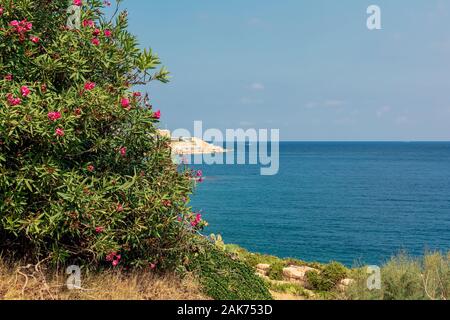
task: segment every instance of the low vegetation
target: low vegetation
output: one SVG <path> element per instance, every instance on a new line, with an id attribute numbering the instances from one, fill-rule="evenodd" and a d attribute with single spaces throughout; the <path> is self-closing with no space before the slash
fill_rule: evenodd
<path id="1" fill-rule="evenodd" d="M 348 268 L 337 262 L 333 262 L 326 264 L 306 262 L 295 259 L 283 259 L 273 256 L 253 253 L 234 245 L 226 245 L 223 249 L 254 267 L 255 273 L 257 264 L 266 264 L 270 265 L 265 281 L 274 294 L 286 299 L 286 294 L 302 299 L 361 300 L 448 300 L 450 292 L 450 252 L 446 255 L 438 252 L 428 252 L 422 257 L 411 257 L 403 252 L 393 257 L 380 268 L 381 289 L 369 289 L 368 282 L 370 275 L 366 266 Z M 306 266 L 318 270 L 306 272 L 307 288 L 298 283 L 283 281 L 283 268 L 289 266 Z M 344 279 L 350 279 L 349 283 L 344 286 L 339 283 Z"/>
<path id="2" fill-rule="evenodd" d="M 359 268 L 352 273 L 356 281 L 349 289 L 346 294 L 346 298 L 350 299 L 379 300 L 448 300 L 450 297 L 450 253 L 446 255 L 437 252 L 433 253 L 427 253 L 423 258 L 413 258 L 403 253 L 393 258 L 381 268 L 381 290 L 369 290 L 367 287 L 367 276 L 365 268 Z"/>
<path id="3" fill-rule="evenodd" d="M 254 269 L 244 261 L 231 256 L 228 252 L 221 250 L 212 244 L 205 244 L 199 252 L 194 256 L 190 265 L 191 271 L 198 275 L 200 283 L 204 289 L 205 294 L 214 299 L 225 300 L 271 300 L 272 298 L 267 286 L 263 280 L 255 274 Z"/>
<path id="4" fill-rule="evenodd" d="M 348 273 L 347 269 L 342 264 L 335 262 L 331 262 L 330 264 L 324 265 L 320 272 L 312 271 L 306 273 L 306 277 L 310 285 L 313 290 L 324 291 L 329 291 L 335 288 L 341 280 L 345 279 Z"/>

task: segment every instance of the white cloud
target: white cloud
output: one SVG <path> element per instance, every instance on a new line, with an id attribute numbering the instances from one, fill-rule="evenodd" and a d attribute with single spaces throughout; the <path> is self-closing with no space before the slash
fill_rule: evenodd
<path id="1" fill-rule="evenodd" d="M 379 108 L 376 113 L 378 118 L 384 117 L 383 116 L 391 111 L 391 107 L 389 106 L 384 106 L 380 108 Z"/>
<path id="2" fill-rule="evenodd" d="M 252 84 L 251 87 L 252 90 L 261 91 L 265 89 L 265 88 L 264 84 L 257 82 L 256 82 Z"/>
<path id="3" fill-rule="evenodd" d="M 305 104 L 305 108 L 310 109 L 312 109 L 322 107 L 333 108 L 342 107 L 348 104 L 347 103 L 347 102 L 342 100 L 334 99 L 327 99 L 329 100 L 319 101 L 310 101 Z"/>

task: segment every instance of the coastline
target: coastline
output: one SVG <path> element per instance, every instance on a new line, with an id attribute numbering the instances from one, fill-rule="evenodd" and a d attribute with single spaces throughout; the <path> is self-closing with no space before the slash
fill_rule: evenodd
<path id="1" fill-rule="evenodd" d="M 210 154 L 218 154 L 225 153 L 233 151 L 231 150 L 222 148 L 222 147 L 214 145 L 203 140 L 198 138 L 194 138 L 184 139 L 183 138 L 177 141 L 173 140 L 171 142 L 172 152 L 177 155 L 187 155 Z"/>

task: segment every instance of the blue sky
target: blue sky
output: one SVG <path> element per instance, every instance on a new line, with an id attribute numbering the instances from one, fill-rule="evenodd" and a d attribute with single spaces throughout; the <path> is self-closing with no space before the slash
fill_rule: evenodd
<path id="1" fill-rule="evenodd" d="M 129 11 L 131 31 L 137 35 L 143 47 L 152 47 L 172 73 L 173 81 L 166 85 L 151 85 L 148 89 L 154 104 L 163 114 L 162 127 L 192 129 L 194 120 L 203 120 L 205 128 L 278 128 L 284 140 L 450 140 L 450 1 L 443 0 L 373 1 L 357 0 L 278 0 L 180 0 L 152 1 L 126 0 L 123 5 Z M 382 12 L 382 30 L 369 31 L 366 26 L 366 8 L 372 4 L 380 5 Z"/>

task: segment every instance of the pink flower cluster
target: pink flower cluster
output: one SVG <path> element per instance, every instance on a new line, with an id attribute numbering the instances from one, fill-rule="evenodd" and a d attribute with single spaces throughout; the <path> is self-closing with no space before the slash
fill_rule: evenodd
<path id="1" fill-rule="evenodd" d="M 161 117 L 161 111 L 159 110 L 155 112 L 153 116 L 153 118 L 159 120 Z"/>
<path id="2" fill-rule="evenodd" d="M 117 252 L 112 252 L 106 256 L 106 261 L 112 263 L 113 267 L 115 267 L 119 265 L 121 259 L 121 255 L 116 253 Z"/>
<path id="3" fill-rule="evenodd" d="M 14 28 L 15 32 L 19 35 L 19 40 L 24 41 L 26 37 L 26 33 L 31 31 L 33 26 L 31 22 L 29 22 L 25 19 L 21 21 L 15 20 L 14 20 L 9 23 L 10 26 Z M 35 43 L 38 43 L 40 39 L 36 36 L 32 36 L 31 38 L 30 36 L 30 40 Z"/>
<path id="4" fill-rule="evenodd" d="M 0 7 L 0 16 L 2 16 L 4 11 L 4 8 L 2 7 Z"/>
<path id="5" fill-rule="evenodd" d="M 49 120 L 53 122 L 54 122 L 61 118 L 61 113 L 59 112 L 49 112 L 48 115 Z"/>
<path id="6" fill-rule="evenodd" d="M 86 28 L 92 28 L 94 29 L 92 33 L 93 39 L 92 37 L 91 42 L 94 46 L 98 46 L 100 45 L 100 41 L 99 37 L 102 33 L 102 31 L 98 28 L 96 27 L 96 23 L 92 20 L 84 20 L 82 23 L 83 27 Z M 112 32 L 110 29 L 106 29 L 103 31 L 103 35 L 107 38 L 113 37 L 112 36 Z"/>
<path id="7" fill-rule="evenodd" d="M 12 93 L 8 93 L 7 96 L 7 98 L 9 105 L 14 106 L 20 105 L 22 102 L 21 98 L 17 97 L 15 97 Z M 27 86 L 23 86 L 20 88 L 21 96 L 25 98 L 29 96 L 31 92 L 29 88 Z M 6 80 L 10 81 L 12 80 L 12 76 L 13 75 L 9 74 L 5 77 Z"/>
<path id="8" fill-rule="evenodd" d="M 202 221 L 202 216 L 199 212 L 195 217 L 195 219 L 191 222 L 191 226 L 194 227 L 198 226 Z"/>
<path id="9" fill-rule="evenodd" d="M 63 129 L 62 128 L 58 128 L 55 130 L 55 134 L 59 137 L 61 137 L 65 136 L 65 133 Z"/>
<path id="10" fill-rule="evenodd" d="M 197 182 L 201 183 L 205 180 L 203 178 L 203 174 L 202 170 L 199 170 L 195 173 Z"/>
<path id="11" fill-rule="evenodd" d="M 20 90 L 23 97 L 27 97 L 31 92 L 29 88 L 26 86 L 22 86 Z"/>
<path id="12" fill-rule="evenodd" d="M 95 22 L 92 20 L 84 20 L 82 24 L 84 28 L 85 27 L 86 28 L 87 27 L 91 27 L 91 28 L 95 27 Z"/>
<path id="13" fill-rule="evenodd" d="M 96 86 L 96 84 L 92 82 L 87 82 L 84 87 L 84 88 L 86 91 L 90 91 L 94 89 Z"/>
<path id="14" fill-rule="evenodd" d="M 122 98 L 121 101 L 121 105 L 124 109 L 128 109 L 130 106 L 130 100 L 127 98 Z"/>
<path id="15" fill-rule="evenodd" d="M 7 93 L 7 98 L 9 105 L 14 106 L 20 105 L 22 101 L 20 100 L 22 99 L 14 97 L 10 92 L 8 95 Z"/>

